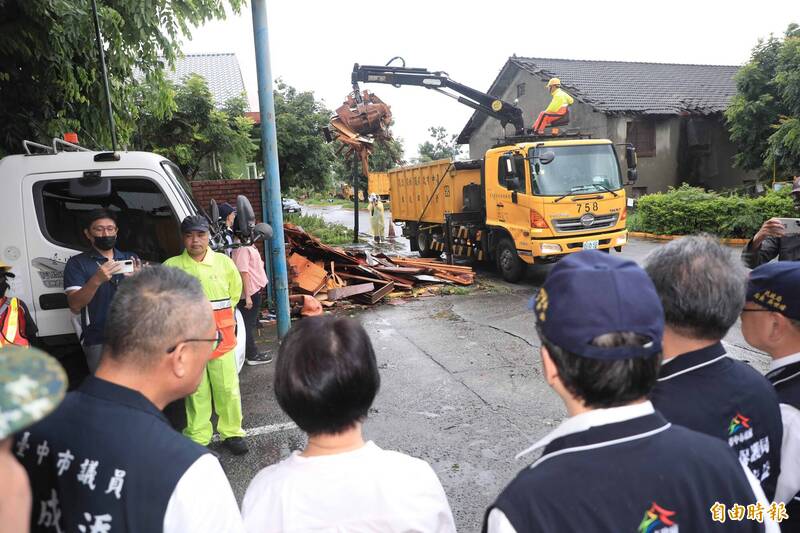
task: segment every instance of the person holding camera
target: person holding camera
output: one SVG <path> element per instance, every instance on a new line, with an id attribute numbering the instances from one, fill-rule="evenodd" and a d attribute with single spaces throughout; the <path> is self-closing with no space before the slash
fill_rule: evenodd
<path id="1" fill-rule="evenodd" d="M 780 261 L 793 261 L 800 260 L 800 233 L 787 233 L 787 227 L 777 218 L 771 218 L 765 222 L 754 236 L 747 244 L 742 252 L 742 258 L 748 268 L 755 268 L 776 258 Z M 800 217 L 800 175 L 793 178 L 792 193 L 795 210 Z"/>
<path id="2" fill-rule="evenodd" d="M 81 329 L 80 340 L 90 372 L 94 373 L 99 364 L 104 342 L 104 332 L 107 314 L 119 284 L 126 275 L 130 275 L 141 267 L 141 262 L 135 254 L 118 250 L 115 246 L 117 238 L 118 230 L 114 214 L 106 209 L 96 209 L 88 214 L 83 232 L 91 246 L 90 250 L 71 257 L 66 264 L 64 272 L 64 288 L 70 310 L 76 314 L 80 314 Z"/>

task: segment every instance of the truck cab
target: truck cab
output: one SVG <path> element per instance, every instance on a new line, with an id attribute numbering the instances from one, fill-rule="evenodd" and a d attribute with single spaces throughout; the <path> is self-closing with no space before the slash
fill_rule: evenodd
<path id="1" fill-rule="evenodd" d="M 95 208 L 107 208 L 116 215 L 119 229 L 116 248 L 137 254 L 144 261 L 159 263 L 183 250 L 179 224 L 184 217 L 200 213 L 189 186 L 176 165 L 159 155 L 145 152 L 121 152 L 63 151 L 54 143 L 53 149 L 44 152 L 9 156 L 0 160 L 0 250 L 2 260 L 11 266 L 16 277 L 10 281 L 10 293 L 26 302 L 39 329 L 40 341 L 50 353 L 57 356 L 74 351 L 77 344 L 76 328 L 81 327 L 68 307 L 63 282 L 65 264 L 70 257 L 90 248 L 83 234 L 84 215 Z"/>
<path id="2" fill-rule="evenodd" d="M 513 251 L 507 244 L 497 251 L 498 259 L 500 268 L 515 271 L 522 268 L 520 261 L 530 264 L 555 261 L 565 254 L 584 249 L 620 249 L 627 242 L 626 219 L 626 201 L 621 170 L 613 144 L 608 140 L 573 139 L 526 142 L 494 148 L 486 153 L 484 161 L 484 178 L 486 225 L 496 230 L 496 241 L 505 238 L 515 246 Z M 515 278 L 515 272 L 505 274 Z"/>

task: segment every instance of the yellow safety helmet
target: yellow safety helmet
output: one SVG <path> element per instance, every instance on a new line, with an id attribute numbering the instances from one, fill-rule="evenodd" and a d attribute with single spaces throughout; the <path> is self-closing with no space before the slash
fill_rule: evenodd
<path id="1" fill-rule="evenodd" d="M 549 88 L 553 86 L 560 86 L 561 84 L 561 82 L 559 78 L 551 78 L 547 84 L 547 88 Z"/>

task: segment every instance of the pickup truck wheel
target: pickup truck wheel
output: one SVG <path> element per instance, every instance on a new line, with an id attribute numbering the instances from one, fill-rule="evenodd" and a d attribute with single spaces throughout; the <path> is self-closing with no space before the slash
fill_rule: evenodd
<path id="1" fill-rule="evenodd" d="M 498 244 L 496 251 L 496 259 L 497 269 L 505 280 L 514 283 L 518 282 L 523 276 L 526 264 L 520 259 L 514 244 L 510 239 L 504 238 Z"/>
<path id="2" fill-rule="evenodd" d="M 417 242 L 418 250 L 420 257 L 427 258 L 432 258 L 439 257 L 441 253 L 432 249 L 431 247 L 432 241 L 431 234 L 426 231 L 420 231 L 417 235 Z"/>

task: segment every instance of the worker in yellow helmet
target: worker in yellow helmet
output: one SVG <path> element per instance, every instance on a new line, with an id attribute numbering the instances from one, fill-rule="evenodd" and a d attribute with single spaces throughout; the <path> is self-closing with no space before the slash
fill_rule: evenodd
<path id="1" fill-rule="evenodd" d="M 569 106 L 573 104 L 574 100 L 568 93 L 561 88 L 561 83 L 559 78 L 551 78 L 548 83 L 547 87 L 552 95 L 552 99 L 549 105 L 544 111 L 540 113 L 533 127 L 536 134 L 543 134 L 546 127 L 556 125 L 565 124 L 569 121 L 568 114 Z"/>

